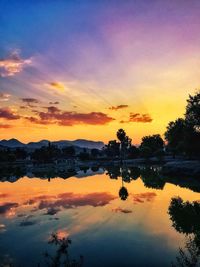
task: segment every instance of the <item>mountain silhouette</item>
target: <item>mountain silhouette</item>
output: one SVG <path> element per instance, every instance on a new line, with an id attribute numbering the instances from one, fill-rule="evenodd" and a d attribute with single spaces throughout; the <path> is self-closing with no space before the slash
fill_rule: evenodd
<path id="1" fill-rule="evenodd" d="M 101 149 L 104 145 L 104 143 L 100 141 L 94 141 L 82 139 L 78 139 L 72 141 L 68 140 L 52 141 L 51 143 L 55 145 L 60 148 L 62 148 L 68 146 L 74 146 L 82 148 L 94 149 L 92 148 Z M 18 140 L 13 138 L 13 139 L 6 140 L 4 139 L 0 141 L 0 146 L 4 147 L 13 148 L 20 148 L 35 149 L 39 148 L 43 146 L 47 146 L 48 145 L 50 141 L 46 140 L 41 140 L 37 142 L 30 142 L 26 144 L 21 142 Z"/>

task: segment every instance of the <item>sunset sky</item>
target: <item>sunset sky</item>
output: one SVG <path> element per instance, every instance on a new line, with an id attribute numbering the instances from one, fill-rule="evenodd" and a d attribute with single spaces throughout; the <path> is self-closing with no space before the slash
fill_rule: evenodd
<path id="1" fill-rule="evenodd" d="M 0 139 L 16 138 L 23 142 L 36 141 L 43 139 L 56 140 L 67 139 L 71 140 L 79 138 L 107 141 L 115 138 L 116 131 L 120 128 L 124 128 L 135 144 L 139 143 L 142 136 L 157 133 L 163 134 L 169 121 L 183 116 L 187 98 L 189 93 L 193 94 L 200 85 L 200 0 L 108 0 L 51 0 L 47 1 L 43 0 L 32 1 L 22 0 L 0 0 Z"/>

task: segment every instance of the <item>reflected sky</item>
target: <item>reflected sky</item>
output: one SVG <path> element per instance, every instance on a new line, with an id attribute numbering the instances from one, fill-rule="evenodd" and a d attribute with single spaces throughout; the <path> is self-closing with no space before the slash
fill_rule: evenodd
<path id="1" fill-rule="evenodd" d="M 183 243 L 184 237 L 173 228 L 168 212 L 168 208 L 172 197 L 179 196 L 185 201 L 191 201 L 200 200 L 200 194 L 172 184 L 166 183 L 162 190 L 146 187 L 141 177 L 128 183 L 123 183 L 128 192 L 128 197 L 125 202 L 119 198 L 119 191 L 122 186 L 122 178 L 112 179 L 105 173 L 91 175 L 90 171 L 87 177 L 72 177 L 65 180 L 60 178 L 48 180 L 24 177 L 13 183 L 5 182 L 0 183 L 0 258 L 2 263 L 5 257 L 23 265 L 34 266 L 43 259 L 42 253 L 48 248 L 47 241 L 52 232 L 57 232 L 61 236 L 70 236 L 73 242 L 70 251 L 73 257 L 84 255 L 85 261 L 85 266 L 169 266 L 176 255 L 177 250 Z"/>

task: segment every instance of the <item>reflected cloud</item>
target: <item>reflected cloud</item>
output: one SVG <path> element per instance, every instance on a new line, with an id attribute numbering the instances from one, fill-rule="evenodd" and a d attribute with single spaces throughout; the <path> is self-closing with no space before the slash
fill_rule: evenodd
<path id="1" fill-rule="evenodd" d="M 144 193 L 135 194 L 131 195 L 133 196 L 133 201 L 135 204 L 139 203 L 143 203 L 147 201 L 148 202 L 153 201 L 157 195 L 156 193 L 152 192 L 148 192 Z"/>
<path id="2" fill-rule="evenodd" d="M 112 209 L 113 212 L 118 213 L 118 212 L 126 214 L 132 213 L 132 210 L 127 209 L 123 209 L 119 207 Z"/>
<path id="3" fill-rule="evenodd" d="M 37 221 L 32 221 L 24 220 L 26 221 L 23 221 L 18 225 L 22 227 L 31 226 L 37 224 Z"/>
<path id="4" fill-rule="evenodd" d="M 6 230 L 6 226 L 4 224 L 0 224 L 0 233 L 4 233 Z"/>
<path id="5" fill-rule="evenodd" d="M 59 229 L 56 233 L 58 238 L 61 239 L 69 237 L 69 232 L 65 229 Z"/>
<path id="6" fill-rule="evenodd" d="M 58 213 L 61 209 L 70 209 L 83 206 L 102 207 L 108 204 L 113 200 L 117 198 L 117 197 L 107 192 L 100 192 L 85 194 L 77 194 L 72 192 L 69 192 L 65 193 L 59 194 L 55 196 L 38 196 L 32 199 L 28 200 L 25 204 L 26 205 L 33 205 L 37 204 L 37 208 L 36 206 L 33 211 L 41 210 L 46 209 L 46 211 L 45 215 L 54 215 Z"/>
<path id="7" fill-rule="evenodd" d="M 58 213 L 58 212 L 62 210 L 59 208 L 49 207 L 51 208 L 48 208 L 46 213 L 43 215 L 54 215 Z"/>
<path id="8" fill-rule="evenodd" d="M 19 205 L 18 203 L 14 202 L 6 202 L 0 205 L 0 215 L 4 215 L 8 214 L 8 213 L 13 211 L 13 208 L 17 208 Z"/>

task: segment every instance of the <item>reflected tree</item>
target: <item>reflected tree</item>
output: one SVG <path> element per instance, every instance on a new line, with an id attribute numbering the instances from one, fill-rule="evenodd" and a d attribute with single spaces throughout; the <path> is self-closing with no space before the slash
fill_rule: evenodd
<path id="1" fill-rule="evenodd" d="M 107 174 L 110 178 L 111 179 L 119 179 L 117 178 L 122 176 L 121 175 L 120 166 L 107 166 L 106 169 L 107 173 L 106 171 L 106 176 Z"/>
<path id="2" fill-rule="evenodd" d="M 141 173 L 141 171 L 139 167 L 131 167 L 129 168 L 130 170 L 130 176 L 132 180 L 136 180 L 140 177 Z"/>
<path id="3" fill-rule="evenodd" d="M 127 177 L 127 171 L 123 170 L 121 170 L 122 182 L 122 186 L 119 191 L 119 196 L 123 201 L 127 199 L 129 194 L 128 195 L 128 191 L 127 188 L 123 185 L 124 179 L 128 178 Z M 128 176 L 129 178 L 131 177 L 129 176 Z"/>
<path id="4" fill-rule="evenodd" d="M 126 182 L 130 183 L 131 179 L 130 172 L 129 168 L 126 166 L 122 166 L 121 169 L 121 176 L 123 181 Z"/>
<path id="5" fill-rule="evenodd" d="M 184 202 L 181 197 L 172 198 L 168 211 L 173 226 L 177 231 L 186 235 L 186 240 L 184 248 L 179 248 L 179 252 L 175 263 L 172 263 L 172 266 L 193 267 L 200 266 L 200 203 L 196 201 L 190 202 L 188 201 Z"/>
<path id="6" fill-rule="evenodd" d="M 182 198 L 178 197 L 174 198 L 172 198 L 168 211 L 173 226 L 177 231 L 181 233 L 188 234 L 194 233 L 195 234 L 200 232 L 200 203 L 196 201 L 192 202 L 186 201 L 185 203 Z"/>
<path id="7" fill-rule="evenodd" d="M 163 189 L 165 184 L 165 180 L 164 179 L 161 175 L 160 170 L 159 168 L 152 166 L 150 167 L 146 166 L 148 167 L 141 168 L 141 177 L 145 186 L 148 188 L 159 189 Z"/>
<path id="8" fill-rule="evenodd" d="M 57 233 L 53 233 L 48 243 L 56 246 L 57 248 L 55 255 L 53 256 L 47 252 L 44 253 L 44 257 L 46 258 L 46 265 L 49 267 L 59 267 L 63 266 L 64 267 L 79 267 L 83 266 L 83 256 L 80 256 L 79 260 L 71 259 L 69 253 L 69 248 L 72 242 L 68 237 L 64 237 L 60 238 L 59 237 Z"/>
<path id="9" fill-rule="evenodd" d="M 185 247 L 183 248 L 179 248 L 179 252 L 177 258 L 176 256 L 176 261 L 172 263 L 172 267 L 196 267 L 200 266 L 200 258 L 199 247 L 195 241 L 191 236 L 187 237 L 186 238 Z"/>
<path id="10" fill-rule="evenodd" d="M 127 199 L 129 194 L 128 195 L 128 191 L 126 187 L 122 186 L 119 191 L 119 198 L 120 196 L 121 200 L 123 200 L 123 201 Z"/>

